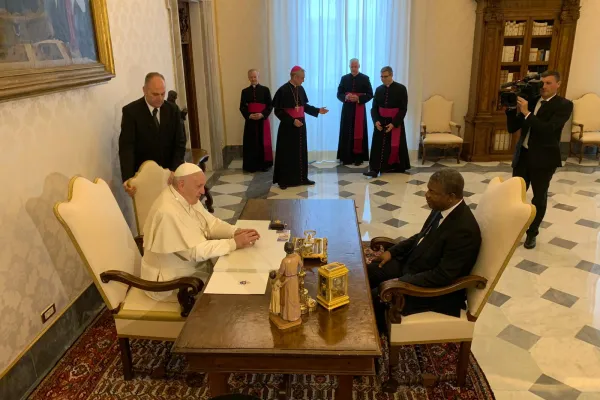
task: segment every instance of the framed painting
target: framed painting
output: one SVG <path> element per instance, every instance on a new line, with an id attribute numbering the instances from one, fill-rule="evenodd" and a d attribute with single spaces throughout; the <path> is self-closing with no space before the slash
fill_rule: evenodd
<path id="1" fill-rule="evenodd" d="M 0 0 L 0 102 L 106 82 L 115 76 L 114 64 L 107 11 L 106 0 Z"/>

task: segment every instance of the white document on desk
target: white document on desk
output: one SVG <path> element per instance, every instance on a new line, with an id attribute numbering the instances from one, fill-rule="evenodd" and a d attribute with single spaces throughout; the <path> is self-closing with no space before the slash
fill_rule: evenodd
<path id="1" fill-rule="evenodd" d="M 263 272 L 267 273 L 272 270 L 278 270 L 282 260 L 286 255 L 284 249 L 284 242 L 278 240 L 278 235 L 276 231 L 268 229 L 270 221 L 254 220 L 238 220 L 235 226 L 241 229 L 256 229 L 261 238 L 251 247 L 236 250 L 227 255 L 220 257 L 214 267 L 213 272 L 242 272 L 246 273 L 257 272 Z"/>
<path id="2" fill-rule="evenodd" d="M 207 294 L 239 294 L 243 295 L 250 294 L 264 294 L 266 290 L 266 286 L 269 279 L 268 276 L 268 272 L 214 272 L 211 276 L 208 284 L 204 292 Z"/>

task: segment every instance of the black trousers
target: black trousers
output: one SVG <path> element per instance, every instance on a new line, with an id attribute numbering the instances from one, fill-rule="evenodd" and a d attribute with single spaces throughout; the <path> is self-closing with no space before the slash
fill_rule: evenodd
<path id="1" fill-rule="evenodd" d="M 524 146 L 521 150 L 517 165 L 513 169 L 513 177 L 522 177 L 526 183 L 527 191 L 531 185 L 533 192 L 532 204 L 536 207 L 536 214 L 535 218 L 527 231 L 527 235 L 532 236 L 537 236 L 539 232 L 539 227 L 546 213 L 548 192 L 549 187 L 552 177 L 557 168 L 539 168 L 532 164 L 529 159 L 529 152 Z"/>

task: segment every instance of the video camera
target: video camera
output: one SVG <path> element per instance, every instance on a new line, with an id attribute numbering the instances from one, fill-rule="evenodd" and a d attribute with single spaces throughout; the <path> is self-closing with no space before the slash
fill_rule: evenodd
<path id="1" fill-rule="evenodd" d="M 536 73 L 537 74 L 531 74 L 520 80 L 506 83 L 501 85 L 501 90 L 499 91 L 500 97 L 500 105 L 508 108 L 509 109 L 515 109 L 517 106 L 517 97 L 521 97 L 529 101 L 533 98 L 540 96 L 540 90 L 543 86 L 543 83 L 540 79 L 540 75 Z"/>

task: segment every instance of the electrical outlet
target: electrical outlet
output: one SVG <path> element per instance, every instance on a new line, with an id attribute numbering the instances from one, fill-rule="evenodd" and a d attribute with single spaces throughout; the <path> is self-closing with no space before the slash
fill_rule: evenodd
<path id="1" fill-rule="evenodd" d="M 42 323 L 46 323 L 55 313 L 56 311 L 55 304 L 53 303 L 42 312 L 41 317 Z"/>

